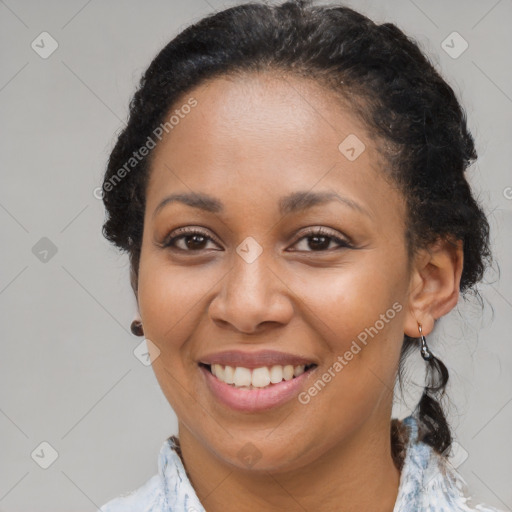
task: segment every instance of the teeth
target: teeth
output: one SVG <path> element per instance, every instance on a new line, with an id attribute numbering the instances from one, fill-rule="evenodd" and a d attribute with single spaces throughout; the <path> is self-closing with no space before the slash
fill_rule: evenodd
<path id="1" fill-rule="evenodd" d="M 219 364 L 213 364 L 212 367 L 212 373 L 217 377 L 222 380 L 224 380 L 225 377 L 224 376 L 225 372 L 223 367 Z"/>
<path id="2" fill-rule="evenodd" d="M 289 365 L 283 366 L 279 365 L 275 365 L 271 367 L 260 367 L 252 370 L 244 367 L 237 367 L 225 366 L 218 364 L 211 364 L 211 370 L 212 374 L 222 381 L 228 384 L 232 384 L 236 387 L 247 387 L 264 388 L 270 385 L 279 383 L 283 380 L 288 381 L 299 376 L 305 372 L 305 365 L 296 365 L 298 366 Z"/>
<path id="3" fill-rule="evenodd" d="M 281 382 L 283 379 L 283 367 L 278 365 L 276 365 L 271 367 L 270 372 L 270 381 L 275 384 Z"/>
<path id="4" fill-rule="evenodd" d="M 305 369 L 305 365 L 300 365 L 295 367 L 294 366 L 294 371 L 293 373 L 295 377 L 296 377 L 304 373 Z"/>
<path id="5" fill-rule="evenodd" d="M 259 387 L 259 388 L 268 386 L 271 382 L 270 377 L 270 373 L 267 367 L 260 367 L 262 368 L 257 368 L 252 371 L 252 378 L 251 382 L 254 387 Z"/>
<path id="6" fill-rule="evenodd" d="M 225 383 L 232 384 L 234 383 L 234 368 L 230 366 L 225 366 L 224 371 L 224 378 L 222 379 Z"/>
<path id="7" fill-rule="evenodd" d="M 251 370 L 243 367 L 236 367 L 235 370 L 233 380 L 234 385 L 238 387 L 247 386 L 247 387 L 251 385 Z"/>
<path id="8" fill-rule="evenodd" d="M 283 367 L 283 377 L 285 381 L 291 380 L 294 376 L 294 368 L 292 365 L 288 365 Z"/>

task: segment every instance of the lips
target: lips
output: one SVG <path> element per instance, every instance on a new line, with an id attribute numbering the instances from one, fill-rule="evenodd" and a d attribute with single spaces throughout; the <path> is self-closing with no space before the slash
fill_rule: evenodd
<path id="1" fill-rule="evenodd" d="M 305 387 L 318 365 L 313 360 L 302 356 L 275 351 L 244 352 L 236 350 L 232 350 L 209 355 L 202 358 L 198 365 L 206 386 L 216 400 L 232 409 L 244 412 L 254 413 L 277 407 L 291 401 Z M 280 373 L 279 369 L 286 370 Z"/>
<path id="2" fill-rule="evenodd" d="M 303 365 L 305 366 L 313 364 L 317 365 L 318 363 L 315 359 L 278 351 L 268 350 L 254 352 L 250 352 L 238 350 L 230 350 L 228 351 L 218 352 L 201 357 L 199 362 L 209 366 L 215 364 L 219 364 L 223 366 L 242 367 L 252 369 L 267 366 L 269 367 L 275 365 L 285 366 L 289 365 L 296 366 Z"/>

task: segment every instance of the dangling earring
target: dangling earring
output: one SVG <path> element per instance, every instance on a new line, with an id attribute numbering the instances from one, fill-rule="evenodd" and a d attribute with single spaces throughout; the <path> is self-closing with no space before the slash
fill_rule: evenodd
<path id="1" fill-rule="evenodd" d="M 139 336 L 144 336 L 144 334 L 142 326 L 142 322 L 138 320 L 133 320 L 131 324 L 131 331 L 134 335 Z"/>
<path id="2" fill-rule="evenodd" d="M 422 326 L 419 322 L 418 324 L 418 328 L 420 336 L 421 343 L 421 347 L 420 351 L 422 356 L 424 360 L 428 361 L 432 359 L 433 355 L 430 351 L 427 345 L 426 339 L 422 332 Z"/>

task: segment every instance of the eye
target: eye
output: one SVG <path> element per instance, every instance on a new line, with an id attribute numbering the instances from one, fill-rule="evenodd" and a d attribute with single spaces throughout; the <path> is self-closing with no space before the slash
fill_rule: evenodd
<path id="1" fill-rule="evenodd" d="M 202 250 L 206 250 L 205 245 L 210 241 L 217 243 L 207 232 L 197 228 L 185 227 L 176 230 L 172 233 L 173 237 L 169 237 L 163 242 L 162 247 L 166 248 L 170 248 L 187 252 L 197 252 Z M 179 248 L 177 242 L 183 242 Z"/>
<path id="2" fill-rule="evenodd" d="M 207 249 L 208 241 L 217 245 L 221 245 L 205 231 L 194 227 L 177 228 L 178 229 L 171 233 L 172 236 L 167 237 L 162 244 L 162 248 L 169 248 L 186 252 L 198 252 Z M 320 227 L 312 229 L 305 233 L 295 244 L 296 245 L 304 241 L 307 249 L 299 249 L 299 251 L 306 252 L 323 252 L 332 249 L 331 244 L 334 242 L 339 248 L 353 248 L 352 244 L 346 240 L 341 238 L 325 228 Z"/>
<path id="3" fill-rule="evenodd" d="M 334 242 L 338 245 L 338 249 L 343 248 L 353 248 L 352 244 L 347 240 L 341 238 L 325 228 L 319 227 L 321 228 L 315 228 L 309 231 L 297 241 L 295 245 L 299 244 L 300 242 L 305 241 L 304 245 L 312 249 L 313 250 L 305 250 L 305 252 L 324 252 L 330 249 L 331 243 Z"/>

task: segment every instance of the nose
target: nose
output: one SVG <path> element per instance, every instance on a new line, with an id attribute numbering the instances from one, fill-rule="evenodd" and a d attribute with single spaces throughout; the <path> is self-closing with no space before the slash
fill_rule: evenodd
<path id="1" fill-rule="evenodd" d="M 209 312 L 211 319 L 221 327 L 229 327 L 239 332 L 250 334 L 260 331 L 268 324 L 284 325 L 288 323 L 292 317 L 294 310 L 291 298 L 290 288 L 272 267 L 271 258 L 267 258 L 263 252 L 259 257 L 249 263 L 237 254 L 233 254 L 234 265 L 221 282 L 221 290 L 210 303 Z"/>

